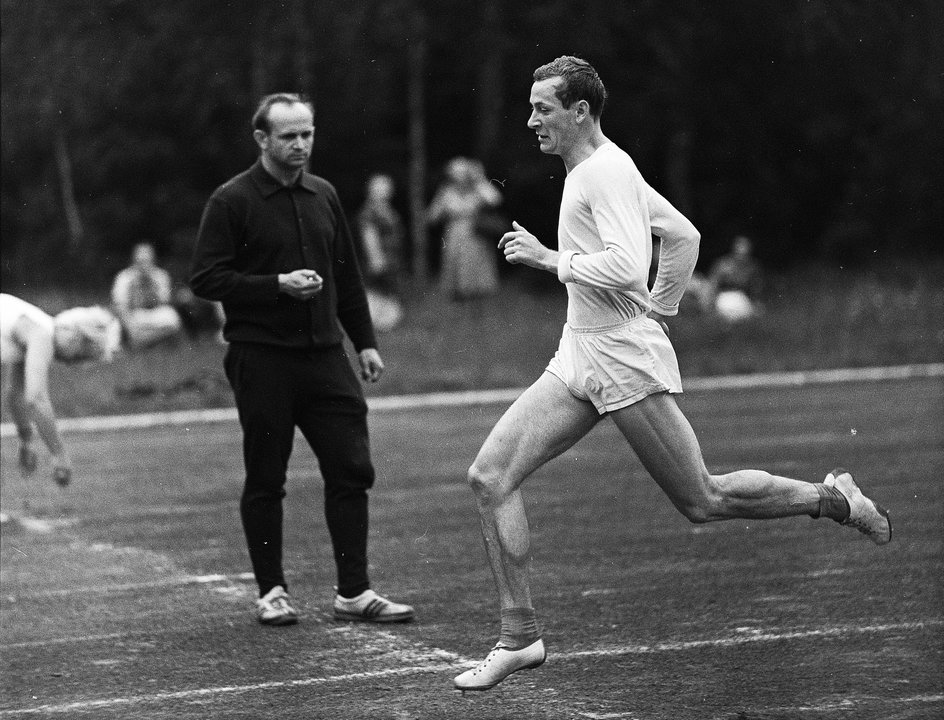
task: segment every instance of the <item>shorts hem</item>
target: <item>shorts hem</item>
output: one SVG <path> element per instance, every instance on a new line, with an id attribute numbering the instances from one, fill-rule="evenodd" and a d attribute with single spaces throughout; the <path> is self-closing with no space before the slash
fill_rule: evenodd
<path id="1" fill-rule="evenodd" d="M 632 395 L 619 400 L 610 402 L 603 405 L 603 409 L 597 408 L 601 415 L 628 407 L 641 401 L 648 396 L 664 392 L 671 394 L 681 394 L 682 390 L 659 384 L 641 389 Z"/>

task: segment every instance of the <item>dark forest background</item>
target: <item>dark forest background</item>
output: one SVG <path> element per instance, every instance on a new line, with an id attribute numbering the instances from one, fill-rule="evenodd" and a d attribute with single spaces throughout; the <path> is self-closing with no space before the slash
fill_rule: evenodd
<path id="1" fill-rule="evenodd" d="M 459 154 L 479 157 L 504 192 L 505 212 L 553 244 L 562 177 L 560 159 L 542 156 L 526 123 L 532 70 L 560 54 L 577 54 L 595 64 L 611 95 L 603 120 L 604 132 L 631 154 L 649 182 L 691 217 L 703 234 L 702 266 L 726 251 L 735 232 L 750 235 L 764 264 L 779 269 L 815 262 L 870 266 L 941 257 L 944 222 L 944 5 L 936 0 L 625 1 L 403 0 L 172 2 L 129 0 L 2 0 L 2 280 L 5 291 L 36 284 L 102 285 L 127 261 L 131 244 L 148 237 L 168 264 L 185 267 L 204 202 L 213 188 L 250 164 L 256 156 L 248 121 L 259 95 L 280 89 L 308 92 L 318 108 L 313 170 L 334 182 L 349 213 L 359 205 L 368 174 L 382 170 L 397 179 L 399 205 L 410 224 L 412 269 L 421 280 L 435 267 L 436 252 L 419 217 L 448 159 Z"/>

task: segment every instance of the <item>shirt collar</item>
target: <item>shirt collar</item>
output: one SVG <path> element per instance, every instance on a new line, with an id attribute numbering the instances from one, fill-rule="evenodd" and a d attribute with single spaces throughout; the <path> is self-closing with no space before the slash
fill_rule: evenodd
<path id="1" fill-rule="evenodd" d="M 266 171 L 259 158 L 251 169 L 250 174 L 257 187 L 264 198 L 267 198 L 285 187 L 276 179 Z M 300 179 L 296 186 L 312 193 L 318 193 L 317 184 L 313 175 L 303 171 Z"/>

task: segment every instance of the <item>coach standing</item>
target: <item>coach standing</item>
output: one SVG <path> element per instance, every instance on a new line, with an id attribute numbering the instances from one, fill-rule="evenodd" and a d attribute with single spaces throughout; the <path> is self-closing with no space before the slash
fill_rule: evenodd
<path id="1" fill-rule="evenodd" d="M 288 594 L 282 563 L 283 497 L 295 430 L 298 426 L 319 461 L 325 489 L 325 514 L 339 577 L 333 612 L 338 619 L 398 623 L 413 619 L 413 607 L 388 601 L 370 589 L 367 570 L 368 492 L 374 480 L 368 437 L 366 402 L 343 346 L 342 328 L 356 348 L 362 379 L 375 382 L 384 370 L 349 229 L 334 187 L 306 170 L 314 138 L 314 109 L 311 102 L 297 94 L 276 94 L 263 97 L 252 119 L 253 136 L 261 151 L 258 162 L 214 191 L 203 213 L 192 266 L 191 287 L 197 296 L 222 303 L 226 318 L 223 337 L 230 343 L 223 365 L 233 390 L 242 430 L 246 478 L 239 508 L 258 589 L 257 619 L 265 625 L 295 624 L 299 616 Z"/>

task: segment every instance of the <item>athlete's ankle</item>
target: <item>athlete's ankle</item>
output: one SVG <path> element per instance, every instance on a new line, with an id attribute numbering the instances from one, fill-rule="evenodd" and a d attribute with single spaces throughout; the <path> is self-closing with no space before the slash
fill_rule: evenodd
<path id="1" fill-rule="evenodd" d="M 536 620 L 536 614 L 534 608 L 524 607 L 514 607 L 501 609 L 501 632 L 498 644 L 512 650 L 518 650 L 528 646 L 541 638 L 541 632 Z"/>
<path id="2" fill-rule="evenodd" d="M 816 483 L 815 486 L 820 496 L 818 510 L 814 513 L 810 513 L 811 517 L 816 518 L 824 517 L 832 519 L 838 522 L 843 522 L 849 517 L 850 509 L 848 501 L 843 494 L 833 487 L 820 483 Z"/>

